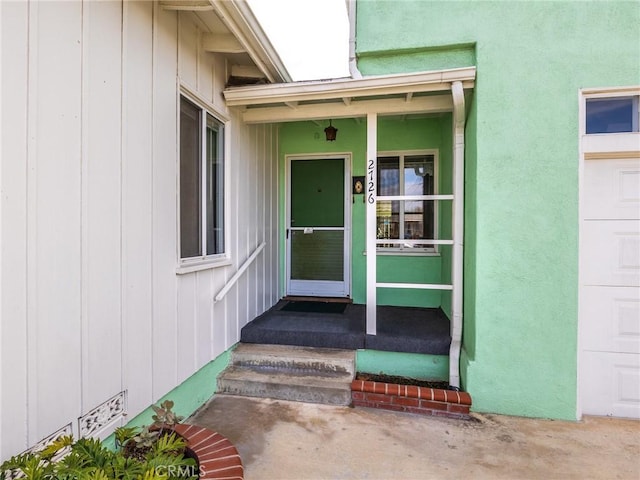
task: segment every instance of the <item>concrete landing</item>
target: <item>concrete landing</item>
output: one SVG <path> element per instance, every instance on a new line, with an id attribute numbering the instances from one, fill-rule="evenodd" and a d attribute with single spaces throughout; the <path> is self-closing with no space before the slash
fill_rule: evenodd
<path id="1" fill-rule="evenodd" d="M 287 301 L 283 300 L 241 329 L 241 342 L 248 343 L 294 345 L 356 350 L 363 349 L 437 355 L 448 355 L 451 340 L 449 319 L 440 308 L 425 308 L 382 306 L 377 306 L 377 335 L 366 335 L 365 305 L 348 304 L 343 313 L 329 313 L 286 311 Z"/>
<path id="2" fill-rule="evenodd" d="M 233 395 L 270 398 L 293 401 L 337 405 L 349 405 L 351 401 L 351 383 L 355 374 L 355 352 L 335 349 L 274 345 L 250 344 L 241 344 L 232 352 L 230 364 L 218 377 L 218 392 Z"/>
<path id="3" fill-rule="evenodd" d="M 377 410 L 217 395 L 187 422 L 215 429 L 233 442 L 242 457 L 246 480 L 383 479 L 438 479 L 443 478 L 476 479 L 640 479 L 640 421 L 587 417 L 581 422 L 555 421 L 493 415 L 475 415 L 475 421 L 464 421 Z"/>

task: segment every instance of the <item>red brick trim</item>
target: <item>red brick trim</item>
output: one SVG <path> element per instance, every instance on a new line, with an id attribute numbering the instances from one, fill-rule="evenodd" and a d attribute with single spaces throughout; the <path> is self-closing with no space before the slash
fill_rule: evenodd
<path id="1" fill-rule="evenodd" d="M 470 408 L 472 404 L 471 396 L 467 392 L 463 392 L 406 385 L 385 383 L 360 380 L 353 380 L 351 385 L 353 405 L 397 411 L 402 411 L 427 415 L 440 416 L 455 418 L 469 418 Z"/>
<path id="2" fill-rule="evenodd" d="M 244 476 L 242 462 L 237 450 L 233 444 L 223 436 L 209 429 L 187 424 L 177 424 L 173 430 L 187 440 L 188 447 L 195 455 L 199 464 L 200 480 L 243 480 Z"/>

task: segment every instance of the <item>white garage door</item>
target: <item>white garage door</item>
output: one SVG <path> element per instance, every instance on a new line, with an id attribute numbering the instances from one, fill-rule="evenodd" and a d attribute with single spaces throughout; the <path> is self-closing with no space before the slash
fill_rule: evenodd
<path id="1" fill-rule="evenodd" d="M 640 418 L 640 158 L 608 159 L 584 160 L 584 170 L 580 259 L 580 318 L 581 340 L 580 373 L 580 394 L 583 414 Z"/>

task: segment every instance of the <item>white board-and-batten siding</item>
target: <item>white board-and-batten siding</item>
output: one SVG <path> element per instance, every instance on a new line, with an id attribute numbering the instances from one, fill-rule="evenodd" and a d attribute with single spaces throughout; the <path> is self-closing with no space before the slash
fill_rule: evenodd
<path id="1" fill-rule="evenodd" d="M 127 418 L 136 415 L 238 341 L 241 327 L 278 300 L 277 199 L 278 180 L 276 126 L 244 126 L 238 114 L 226 108 L 222 95 L 228 68 L 223 58 L 200 48 L 204 28 L 191 13 L 162 10 L 155 1 L 0 2 L 2 65 L 2 121 L 0 187 L 0 271 L 0 459 L 7 459 L 69 424 L 77 436 L 78 418 L 122 391 L 127 391 Z M 228 155 L 226 159 L 231 265 L 177 275 L 178 96 L 182 85 L 227 117 Z M 263 240 L 266 248 L 222 301 L 214 304 L 213 297 Z"/>

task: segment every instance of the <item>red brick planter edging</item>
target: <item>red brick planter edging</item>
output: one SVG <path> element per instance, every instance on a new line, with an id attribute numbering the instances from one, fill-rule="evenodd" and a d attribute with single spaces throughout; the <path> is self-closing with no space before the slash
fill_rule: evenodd
<path id="1" fill-rule="evenodd" d="M 437 389 L 407 385 L 394 384 L 360 380 L 353 380 L 351 385 L 353 405 L 367 407 L 446 417 L 468 419 L 472 402 L 471 397 L 467 392 L 460 392 L 452 390 Z"/>
<path id="2" fill-rule="evenodd" d="M 243 468 L 241 459 L 235 446 L 225 437 L 209 429 L 187 424 L 179 424 L 174 426 L 174 431 L 187 440 L 188 447 L 195 455 L 199 464 L 200 480 L 243 480 Z"/>

